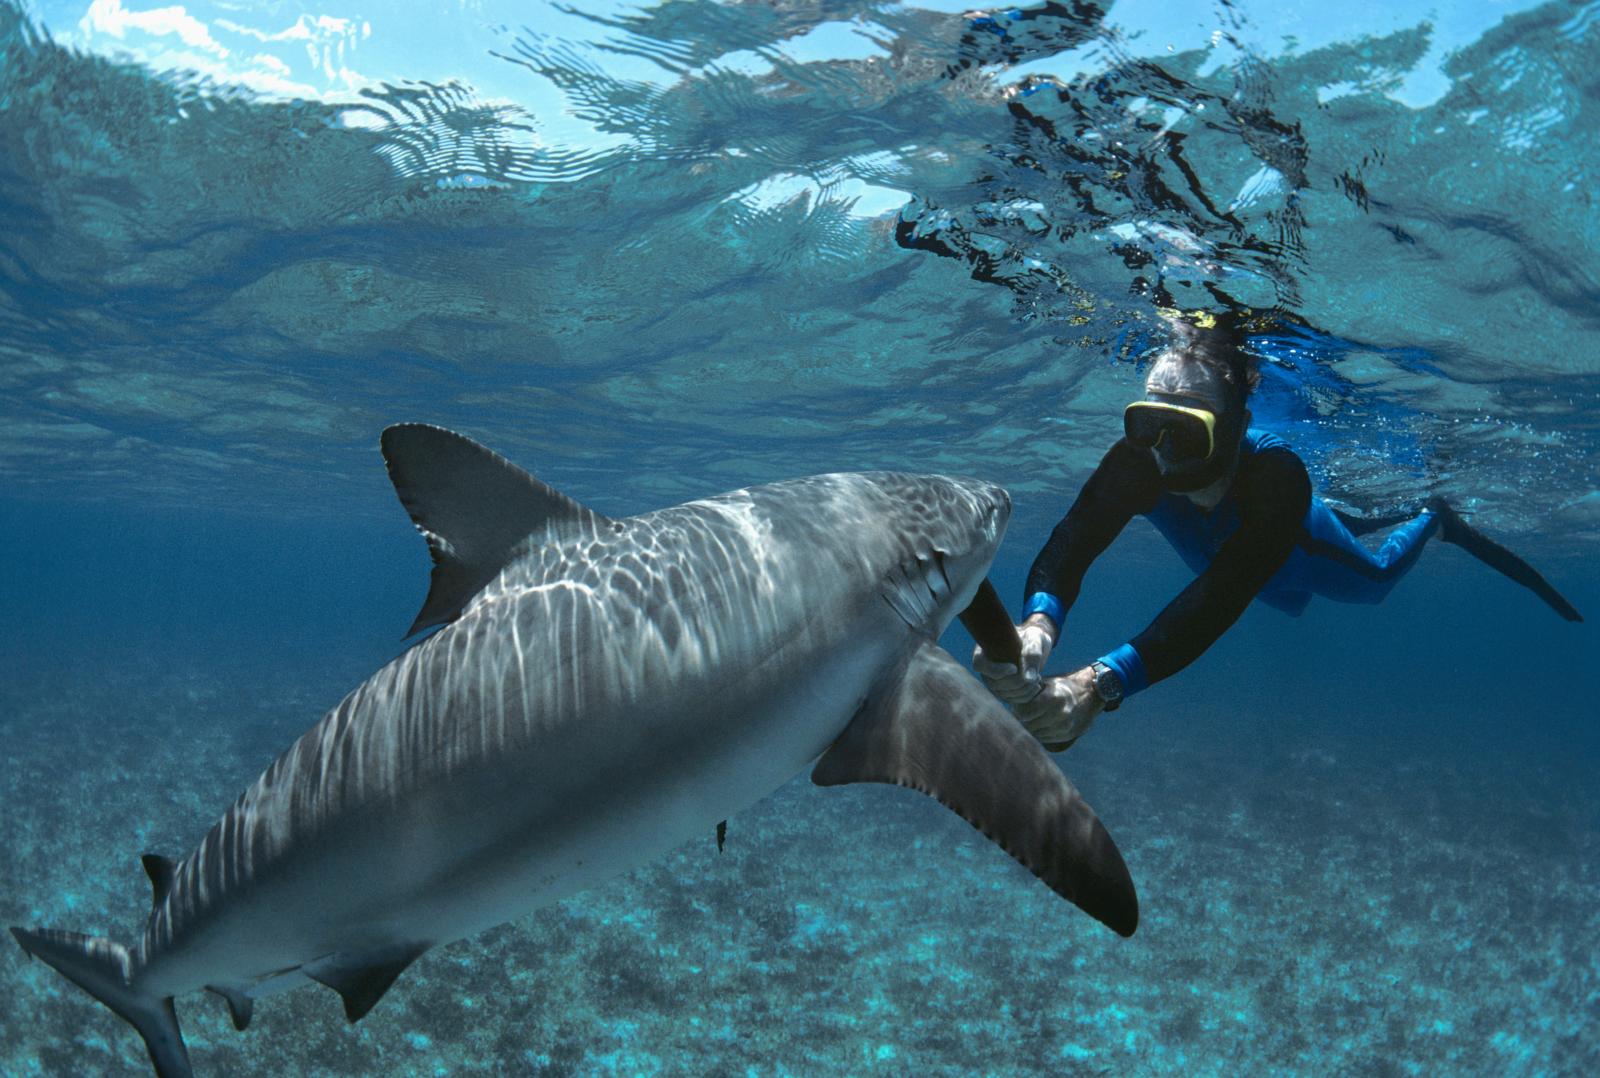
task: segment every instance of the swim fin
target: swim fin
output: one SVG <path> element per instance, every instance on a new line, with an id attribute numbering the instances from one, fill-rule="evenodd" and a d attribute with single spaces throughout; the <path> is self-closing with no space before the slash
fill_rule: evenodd
<path id="1" fill-rule="evenodd" d="M 1578 622 L 1584 621 L 1580 613 L 1537 571 L 1521 558 L 1465 523 L 1461 516 L 1438 495 L 1427 500 L 1426 507 L 1440 518 L 1441 527 L 1438 536 L 1443 541 L 1456 545 L 1512 580 L 1531 590 L 1567 621 Z"/>

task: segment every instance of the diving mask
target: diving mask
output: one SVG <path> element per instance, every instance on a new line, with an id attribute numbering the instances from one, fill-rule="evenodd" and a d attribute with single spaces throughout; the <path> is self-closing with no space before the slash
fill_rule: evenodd
<path id="1" fill-rule="evenodd" d="M 1135 401 L 1124 409 L 1124 430 L 1128 441 L 1143 448 L 1154 449 L 1165 459 L 1179 464 L 1209 460 L 1215 451 L 1216 415 L 1208 410 L 1150 401 Z"/>

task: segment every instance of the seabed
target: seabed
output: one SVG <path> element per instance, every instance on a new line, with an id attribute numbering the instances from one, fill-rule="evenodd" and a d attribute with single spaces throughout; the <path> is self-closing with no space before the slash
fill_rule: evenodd
<path id="1" fill-rule="evenodd" d="M 911 792 L 881 786 L 817 790 L 803 776 L 730 822 L 726 852 L 705 838 L 606 886 L 426 956 L 358 1027 L 347 1026 L 335 994 L 315 985 L 260 1001 L 250 1030 L 234 1032 L 220 1000 L 202 993 L 177 1001 L 198 1075 L 1019 1075 L 1024 1074 L 1592 1074 L 1600 1048 L 1600 911 L 1595 832 L 1589 822 L 1552 806 L 1547 775 L 1505 760 L 1476 770 L 1445 756 L 1389 759 L 1319 732 L 1301 748 L 1266 747 L 1253 758 L 1125 727 L 1099 732 L 1063 760 L 1118 839 L 1141 891 L 1143 921 L 1133 940 L 1121 940 L 1057 898 L 953 815 Z M 138 854 L 183 855 L 238 792 L 362 672 L 327 668 L 289 680 L 257 673 L 93 659 L 70 668 L 24 670 L 0 683 L 4 746 L 0 906 L 7 923 L 57 926 L 133 940 L 149 898 Z M 1 947 L 0 1074 L 140 1075 L 149 1069 L 134 1032 L 47 967 Z"/>

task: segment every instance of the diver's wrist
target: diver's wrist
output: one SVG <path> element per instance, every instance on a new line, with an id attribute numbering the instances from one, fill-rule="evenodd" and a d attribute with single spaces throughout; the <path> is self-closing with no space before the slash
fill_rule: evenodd
<path id="1" fill-rule="evenodd" d="M 1065 612 L 1064 604 L 1055 596 L 1048 592 L 1041 591 L 1030 594 L 1024 606 L 1024 617 L 1031 620 L 1035 615 L 1041 615 L 1050 622 L 1052 638 L 1059 633 L 1064 622 Z"/>
<path id="2" fill-rule="evenodd" d="M 1092 666 L 1086 666 L 1067 676 L 1074 689 L 1074 697 L 1079 701 L 1078 708 L 1087 707 L 1091 714 L 1098 714 L 1105 710 L 1104 702 L 1095 689 L 1095 673 Z"/>
<path id="3" fill-rule="evenodd" d="M 1125 695 L 1125 686 L 1117 671 L 1102 661 L 1097 660 L 1087 668 L 1092 691 L 1104 711 L 1113 711 L 1119 708 Z"/>
<path id="4" fill-rule="evenodd" d="M 1023 627 L 1033 627 L 1039 629 L 1045 633 L 1053 647 L 1059 636 L 1059 629 L 1056 623 L 1047 615 L 1041 612 L 1029 615 L 1023 622 Z"/>

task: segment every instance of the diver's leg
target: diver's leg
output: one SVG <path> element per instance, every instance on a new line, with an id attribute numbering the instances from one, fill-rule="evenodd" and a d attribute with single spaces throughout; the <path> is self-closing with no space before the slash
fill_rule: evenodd
<path id="1" fill-rule="evenodd" d="M 1353 535 L 1359 536 L 1386 529 L 1413 519 L 1414 513 L 1368 517 L 1357 516 L 1340 510 L 1331 506 L 1327 506 L 1328 511 L 1334 515 Z"/>
<path id="2" fill-rule="evenodd" d="M 1311 580 L 1315 594 L 1341 602 L 1374 604 L 1382 601 L 1415 562 L 1427 540 L 1441 526 L 1437 514 L 1426 510 L 1396 527 L 1375 552 L 1361 543 L 1335 512 L 1318 498 L 1314 498 L 1306 520 L 1307 536 L 1304 545 L 1314 564 Z"/>
<path id="3" fill-rule="evenodd" d="M 1373 555 L 1373 561 L 1385 576 L 1387 585 L 1390 587 L 1414 564 L 1428 538 L 1439 532 L 1442 522 L 1438 514 L 1430 508 L 1424 508 L 1418 515 L 1393 529 Z"/>
<path id="4" fill-rule="evenodd" d="M 1426 511 L 1435 514 L 1441 523 L 1440 540 L 1458 546 L 1514 581 L 1531 590 L 1567 621 L 1583 621 L 1581 614 L 1534 569 L 1522 559 L 1465 523 L 1457 512 L 1440 497 L 1436 496 L 1428 501 Z"/>

